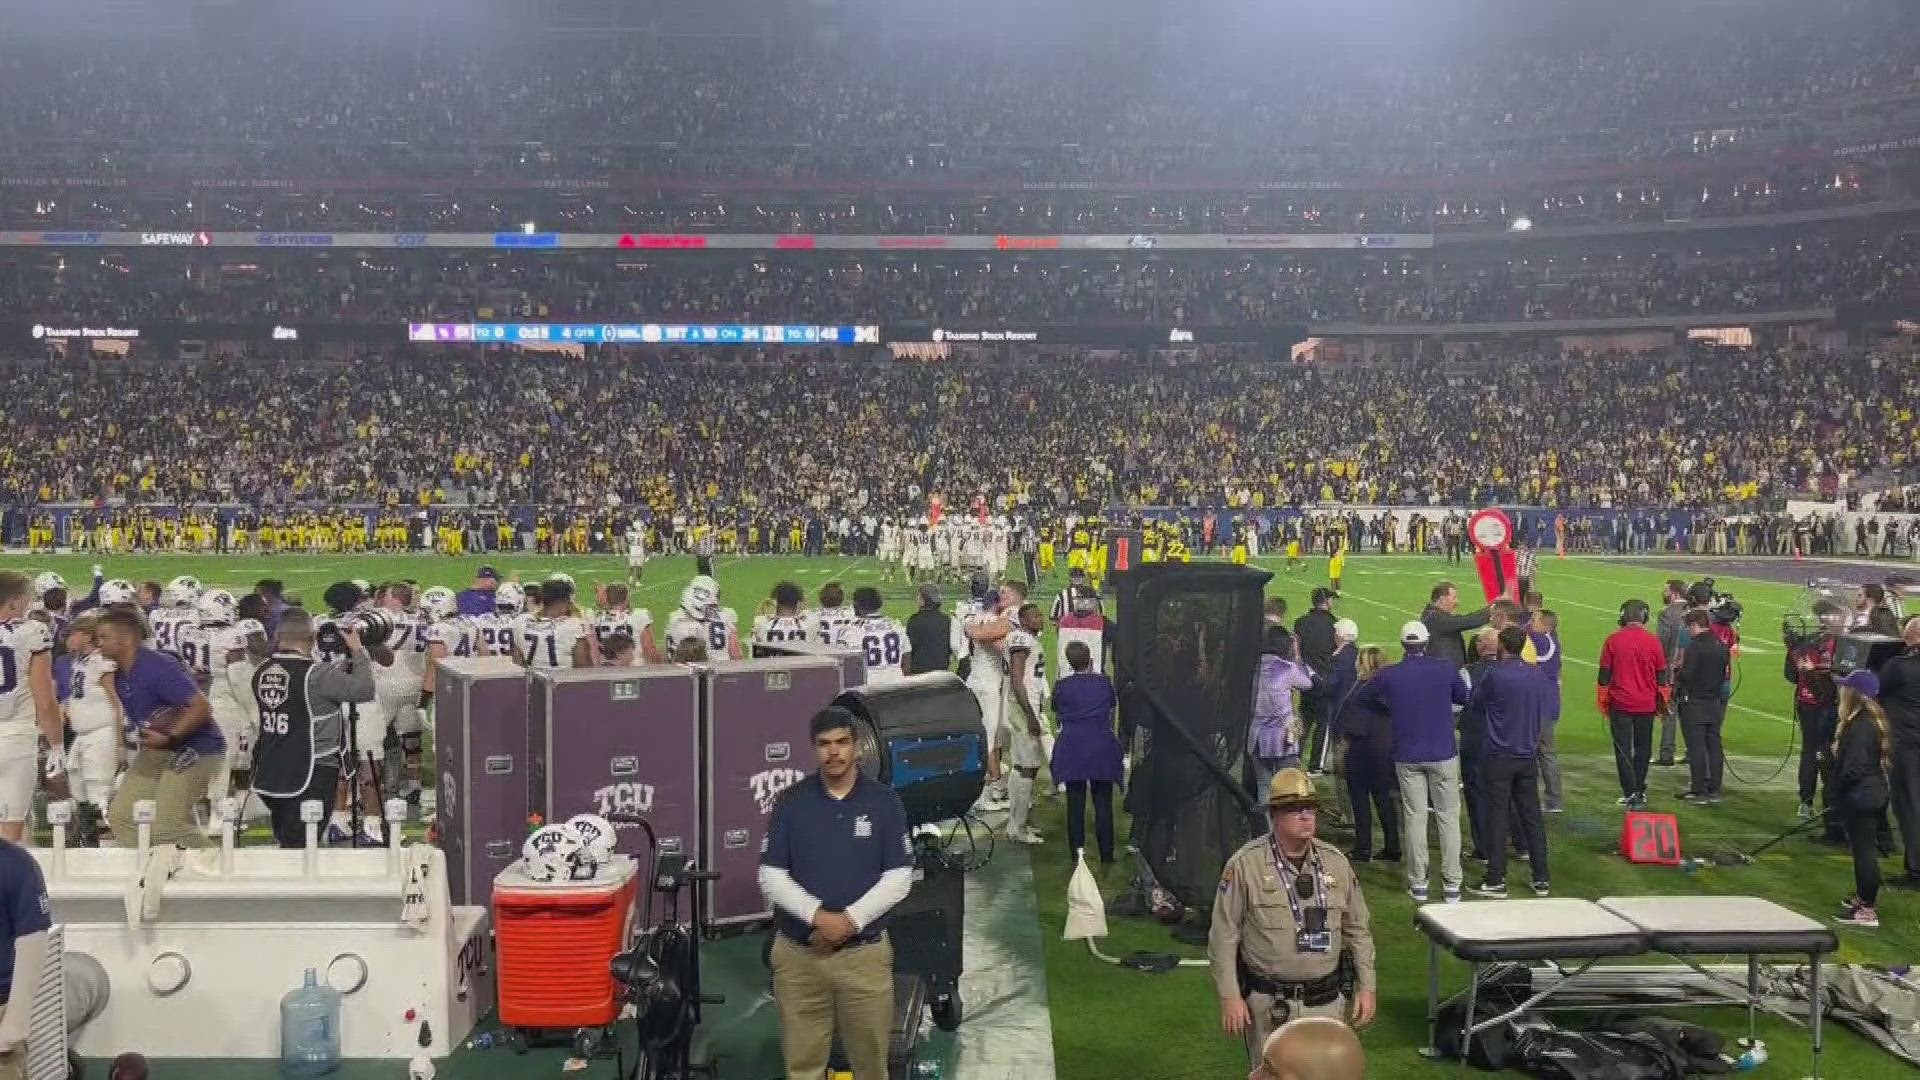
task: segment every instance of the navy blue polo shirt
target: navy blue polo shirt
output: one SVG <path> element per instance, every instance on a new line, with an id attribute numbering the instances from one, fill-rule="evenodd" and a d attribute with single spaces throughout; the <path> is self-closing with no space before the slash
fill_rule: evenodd
<path id="1" fill-rule="evenodd" d="M 886 871 L 911 867 L 910 844 L 903 804 L 895 791 L 861 773 L 846 798 L 834 799 L 817 772 L 787 791 L 773 810 L 762 855 L 762 866 L 784 870 L 828 911 L 843 911 L 873 888 Z M 808 941 L 813 929 L 794 915 L 779 912 L 780 931 L 802 945 Z M 864 928 L 856 941 L 877 941 L 888 920 L 883 916 Z"/>
<path id="2" fill-rule="evenodd" d="M 0 839 L 0 1005 L 10 1001 L 15 964 L 15 941 L 19 938 L 50 930 L 50 902 L 41 872 L 35 859 L 24 848 Z"/>

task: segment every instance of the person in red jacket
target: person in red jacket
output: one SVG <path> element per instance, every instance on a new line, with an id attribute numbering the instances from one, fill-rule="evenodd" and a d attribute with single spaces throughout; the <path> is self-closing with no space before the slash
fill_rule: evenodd
<path id="1" fill-rule="evenodd" d="M 1605 640 L 1599 659 L 1597 702 L 1600 713 L 1609 721 L 1622 796 L 1616 804 L 1631 809 L 1645 808 L 1654 716 L 1671 696 L 1667 654 L 1659 639 L 1646 628 L 1652 612 L 1644 600 L 1634 599 L 1622 604 L 1619 629 Z"/>

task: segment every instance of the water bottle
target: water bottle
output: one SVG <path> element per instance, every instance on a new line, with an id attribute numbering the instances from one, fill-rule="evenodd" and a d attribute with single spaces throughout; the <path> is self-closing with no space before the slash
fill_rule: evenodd
<path id="1" fill-rule="evenodd" d="M 331 1074 L 339 1068 L 341 1057 L 339 1029 L 341 998 L 337 990 L 319 985 L 317 970 L 310 968 L 305 971 L 303 985 L 287 993 L 281 1000 L 281 1070 L 284 1077 L 300 1080 Z"/>
<path id="2" fill-rule="evenodd" d="M 497 1041 L 495 1033 L 490 1031 L 474 1033 L 466 1042 L 465 1047 L 469 1050 L 483 1051 L 493 1048 Z"/>
<path id="3" fill-rule="evenodd" d="M 916 1061 L 912 1071 L 912 1077 L 916 1080 L 941 1080 L 944 1074 L 944 1070 L 939 1059 L 933 1058 L 921 1058 Z"/>

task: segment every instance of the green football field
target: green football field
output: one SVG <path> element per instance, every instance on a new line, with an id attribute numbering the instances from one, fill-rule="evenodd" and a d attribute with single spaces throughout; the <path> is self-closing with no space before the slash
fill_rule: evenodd
<path id="1" fill-rule="evenodd" d="M 1538 585 L 1559 615 L 1565 655 L 1565 708 L 1558 732 L 1569 810 L 1549 820 L 1554 891 L 1561 896 L 1704 893 L 1764 896 L 1824 920 L 1851 889 L 1851 864 L 1842 851 L 1801 837 L 1786 841 L 1752 866 L 1686 870 L 1630 865 L 1616 854 L 1620 821 L 1610 744 L 1593 702 L 1593 662 L 1623 600 L 1638 596 L 1657 608 L 1662 580 L 1714 572 L 1710 559 L 1634 564 L 1594 559 L 1544 560 Z M 1036 822 L 1050 842 L 1033 852 L 1034 880 L 1046 949 L 1046 973 L 1059 1075 L 1066 1080 L 1103 1080 L 1121 1076 L 1181 1080 L 1245 1075 L 1241 1048 L 1218 1033 L 1218 1008 L 1203 970 L 1190 968 L 1156 976 L 1115 968 L 1090 956 L 1083 944 L 1060 942 L 1068 873 L 1061 801 L 1043 799 Z M 1795 806 L 1790 687 L 1780 676 L 1779 618 L 1801 591 L 1796 587 L 1717 574 L 1745 606 L 1743 669 L 1727 723 L 1728 797 L 1717 807 L 1691 807 L 1671 798 L 1686 785 L 1685 769 L 1653 769 L 1650 808 L 1677 813 L 1688 854 L 1749 850 L 1792 824 Z M 594 581 L 624 581 L 625 563 L 616 557 L 553 558 L 515 555 L 460 559 L 425 556 L 121 557 L 108 565 L 110 576 L 162 580 L 186 572 L 240 593 L 265 576 L 316 602 L 326 583 L 347 578 L 400 579 L 462 587 L 483 561 L 530 580 L 560 568 L 575 576 L 585 596 Z M 1455 1070 L 1416 1057 L 1425 1039 L 1426 952 L 1396 865 L 1363 866 L 1379 949 L 1379 1021 L 1365 1033 L 1372 1077 L 1428 1076 Z M 1402 621 L 1418 614 L 1434 582 L 1450 576 L 1472 595 L 1472 568 L 1416 556 L 1351 558 L 1337 613 L 1358 621 L 1364 642 L 1392 642 Z M 827 581 L 883 586 L 892 611 L 904 617 L 913 607 L 907 584 L 882 582 L 879 563 L 867 558 L 722 558 L 716 567 L 725 603 L 739 610 L 743 624 L 777 581 L 791 579 L 811 596 Z M 1841 930 L 1841 962 L 1906 963 L 1920 953 L 1920 898 L 1910 891 L 1885 890 L 1879 931 Z M 1827 1075 L 1888 1075 L 1895 1061 L 1852 1033 L 1828 1027 Z M 693 568 L 691 558 L 666 557 L 651 562 L 636 600 L 664 619 Z M 1807 1034 L 1780 1022 L 1762 1022 L 1775 1075 L 1799 1075 L 1810 1062 Z M 1157 924 L 1110 920 L 1109 956 L 1143 950 L 1189 954 Z M 1288 574 L 1275 563 L 1271 591 L 1287 597 L 1292 612 L 1305 611 L 1309 589 L 1324 583 L 1325 560 L 1312 560 L 1305 571 Z M 90 557 L 5 556 L 0 567 L 56 570 L 83 590 Z M 1723 1010 L 1688 1014 L 1729 1035 L 1744 1033 L 1744 1014 Z M 1125 884 L 1118 867 L 1102 884 L 1110 898 Z M 1060 582 L 1048 582 L 1035 591 L 1044 605 Z M 1464 967 L 1447 970 L 1448 989 L 1459 987 Z M 1524 868 L 1509 876 L 1524 885 Z"/>

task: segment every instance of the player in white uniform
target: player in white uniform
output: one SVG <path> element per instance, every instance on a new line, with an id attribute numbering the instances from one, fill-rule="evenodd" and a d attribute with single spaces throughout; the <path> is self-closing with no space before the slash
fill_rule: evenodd
<path id="1" fill-rule="evenodd" d="M 645 527 L 636 519 L 629 527 L 625 534 L 627 552 L 628 582 L 629 586 L 637 586 L 642 580 L 644 567 L 648 558 L 645 541 Z"/>
<path id="2" fill-rule="evenodd" d="M 1006 808 L 1009 798 L 1007 781 L 1001 765 L 1001 731 L 1006 713 L 1007 671 L 1005 639 L 1013 628 L 1012 620 L 1002 611 L 1017 610 L 1017 601 L 1010 609 L 1007 604 L 1017 596 L 1010 586 L 995 592 L 988 588 L 978 610 L 965 613 L 959 625 L 967 645 L 968 671 L 966 682 L 980 706 L 988 751 L 988 783 L 981 797 L 983 807 L 989 809 Z M 976 587 L 984 582 L 985 574 L 976 575 Z M 1019 594 L 1016 600 L 1024 600 L 1024 594 Z"/>
<path id="3" fill-rule="evenodd" d="M 818 596 L 819 606 L 812 614 L 811 640 L 818 644 L 829 645 L 837 639 L 840 629 L 854 618 L 854 611 L 846 605 L 843 586 L 837 582 L 830 582 L 822 587 Z"/>
<path id="4" fill-rule="evenodd" d="M 633 665 L 661 662 L 661 657 L 653 630 L 653 618 L 648 610 L 629 607 L 629 589 L 622 585 L 605 586 L 600 597 L 601 608 L 593 616 L 592 623 L 600 660 L 604 662 L 611 657 L 611 644 L 623 637 L 635 647 L 628 661 Z"/>
<path id="5" fill-rule="evenodd" d="M 882 613 L 883 601 L 878 589 L 860 586 L 853 593 L 854 619 L 840 627 L 833 645 L 857 650 L 864 653 L 867 685 L 881 685 L 897 681 L 908 674 L 908 658 L 912 649 L 904 625 Z"/>
<path id="6" fill-rule="evenodd" d="M 402 582 L 384 586 L 378 601 L 381 610 L 396 623 L 385 644 L 393 653 L 393 663 L 375 667 L 376 705 L 388 722 L 392 743 L 382 736 L 382 748 L 390 781 L 384 788 L 408 802 L 417 802 L 421 788 L 421 759 L 423 744 L 422 687 L 425 676 L 429 646 L 426 621 L 413 611 L 413 587 Z"/>
<path id="7" fill-rule="evenodd" d="M 199 622 L 196 605 L 202 590 L 198 580 L 189 576 L 180 576 L 172 580 L 162 592 L 159 607 L 147 615 L 154 647 L 159 651 L 182 657 L 181 640 L 184 631 Z"/>
<path id="8" fill-rule="evenodd" d="M 45 737 L 51 746 L 62 746 L 64 735 L 52 673 L 52 638 L 47 625 L 24 617 L 31 603 L 29 579 L 21 573 L 0 571 L 0 837 L 16 843 L 22 842 L 31 811 L 38 770 L 38 739 Z M 50 758 L 49 769 L 57 776 L 65 771 L 59 754 Z"/>
<path id="9" fill-rule="evenodd" d="M 773 614 L 756 616 L 751 640 L 756 644 L 772 644 L 803 643 L 809 640 L 807 620 L 801 613 L 803 594 L 799 586 L 791 582 L 781 582 L 772 590 L 772 598 L 775 608 Z"/>
<path id="10" fill-rule="evenodd" d="M 209 782 L 207 795 L 210 805 L 229 796 L 232 771 L 250 769 L 258 716 L 251 685 L 254 667 L 267 653 L 264 626 L 253 620 L 238 619 L 237 602 L 229 591 L 216 589 L 203 592 L 196 605 L 197 622 L 179 632 L 179 653 L 200 684 L 209 701 L 212 718 L 226 744 L 226 756 Z M 212 835 L 219 832 L 219 821 L 210 813 L 207 828 Z"/>
<path id="11" fill-rule="evenodd" d="M 1042 843 L 1041 835 L 1029 825 L 1037 772 L 1047 763 L 1043 742 L 1047 687 L 1044 672 L 1044 654 L 1038 639 L 1044 625 L 1038 606 L 1023 602 L 1015 612 L 1016 623 L 1005 639 L 1008 662 L 1008 692 L 1001 738 L 1003 759 L 1013 772 L 1007 779 L 1010 805 L 1006 831 L 1008 838 L 1028 845 Z"/>
<path id="12" fill-rule="evenodd" d="M 595 665 L 594 629 L 579 614 L 573 602 L 574 588 L 572 579 L 556 574 L 540 586 L 541 610 L 521 620 L 514 646 L 514 659 L 531 670 L 543 670 L 590 667 Z"/>
<path id="13" fill-rule="evenodd" d="M 890 581 L 894 579 L 898 563 L 902 560 L 903 544 L 900 530 L 889 517 L 883 521 L 879 527 L 876 555 L 881 563 L 884 577 Z"/>
<path id="14" fill-rule="evenodd" d="M 698 575 L 683 590 L 680 607 L 669 618 L 666 630 L 666 650 L 670 660 L 676 660 L 683 654 L 683 645 L 690 641 L 698 641 L 706 656 L 717 659 L 723 656 L 733 659 L 741 659 L 742 653 L 737 630 L 737 615 L 733 608 L 720 607 L 718 584 L 710 575 Z"/>
<path id="15" fill-rule="evenodd" d="M 64 755 L 71 797 L 75 803 L 75 822 L 81 845 L 96 844 L 124 757 L 124 716 L 114 683 L 115 663 L 98 653 L 97 618 L 84 613 L 70 625 L 66 642 L 70 664 L 64 703 L 65 720 L 75 737 Z"/>
<path id="16" fill-rule="evenodd" d="M 507 582 L 499 585 L 494 593 L 495 613 L 472 617 L 475 627 L 490 654 L 500 656 L 514 656 L 514 643 L 518 640 L 519 626 L 526 600 L 524 588 L 517 583 Z"/>

